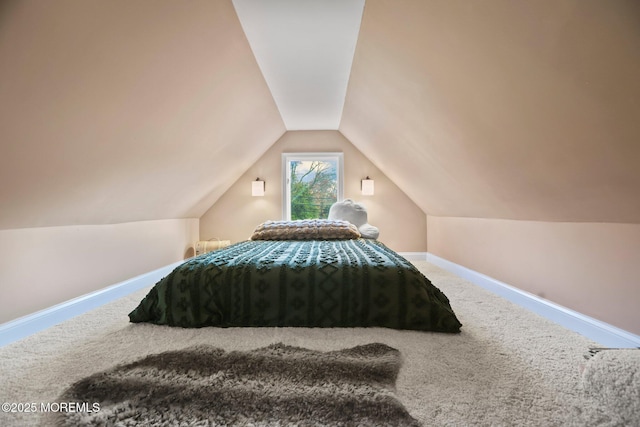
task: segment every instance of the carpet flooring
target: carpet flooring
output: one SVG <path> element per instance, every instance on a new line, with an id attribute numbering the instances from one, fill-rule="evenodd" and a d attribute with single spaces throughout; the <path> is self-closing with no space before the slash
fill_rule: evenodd
<path id="1" fill-rule="evenodd" d="M 0 349 L 0 393 L 2 402 L 45 403 L 54 402 L 71 384 L 89 375 L 163 351 L 177 350 L 196 345 L 211 345 L 229 351 L 248 351 L 278 343 L 315 350 L 330 351 L 374 343 L 382 343 L 401 351 L 403 362 L 396 384 L 396 394 L 411 416 L 428 426 L 607 426 L 640 425 L 640 413 L 624 419 L 585 388 L 582 376 L 589 361 L 583 355 L 598 344 L 426 262 L 413 263 L 449 297 L 452 306 L 463 325 L 461 334 L 428 333 L 377 328 L 339 329 L 287 328 L 219 328 L 185 329 L 145 324 L 129 324 L 127 314 L 149 292 L 147 288 Z M 0 426 L 45 425 L 49 415 L 39 410 L 31 413 L 0 413 Z"/>

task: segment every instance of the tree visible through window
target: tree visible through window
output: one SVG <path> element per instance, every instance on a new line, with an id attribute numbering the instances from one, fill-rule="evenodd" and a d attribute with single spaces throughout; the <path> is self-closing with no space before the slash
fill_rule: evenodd
<path id="1" fill-rule="evenodd" d="M 327 218 L 331 205 L 342 198 L 342 153 L 316 153 L 308 154 L 283 154 L 283 171 L 286 185 L 284 215 L 286 219 L 292 220 L 322 218 Z"/>

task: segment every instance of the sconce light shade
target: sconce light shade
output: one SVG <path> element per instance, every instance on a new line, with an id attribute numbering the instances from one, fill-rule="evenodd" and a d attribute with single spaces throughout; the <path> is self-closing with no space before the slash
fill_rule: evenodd
<path id="1" fill-rule="evenodd" d="M 365 177 L 367 178 L 361 181 L 361 192 L 363 196 L 373 196 L 374 194 L 374 180 L 369 178 L 369 176 Z"/>
<path id="2" fill-rule="evenodd" d="M 252 196 L 264 196 L 265 192 L 265 182 L 258 178 L 254 181 L 252 181 Z"/>

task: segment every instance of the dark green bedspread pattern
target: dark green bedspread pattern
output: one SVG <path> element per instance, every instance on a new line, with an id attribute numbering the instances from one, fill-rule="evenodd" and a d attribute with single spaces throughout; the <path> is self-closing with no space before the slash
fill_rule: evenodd
<path id="1" fill-rule="evenodd" d="M 186 327 L 218 326 L 223 327 L 254 326 L 355 327 L 380 327 L 445 332 L 459 332 L 461 324 L 450 307 L 448 298 L 407 260 L 376 240 L 357 239 L 352 240 L 300 241 L 245 241 L 192 259 L 179 266 L 154 286 L 129 317 L 132 322 L 149 322 L 157 324 Z"/>

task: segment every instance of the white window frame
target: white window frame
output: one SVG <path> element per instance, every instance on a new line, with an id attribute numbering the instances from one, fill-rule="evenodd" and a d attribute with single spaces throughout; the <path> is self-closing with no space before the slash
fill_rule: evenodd
<path id="1" fill-rule="evenodd" d="M 282 183 L 283 205 L 283 220 L 291 220 L 291 213 L 290 168 L 290 161 L 311 161 L 315 160 L 326 161 L 337 161 L 337 171 L 336 175 L 337 185 L 337 201 L 343 201 L 344 173 L 344 154 L 341 152 L 307 152 L 303 153 L 282 153 Z"/>

